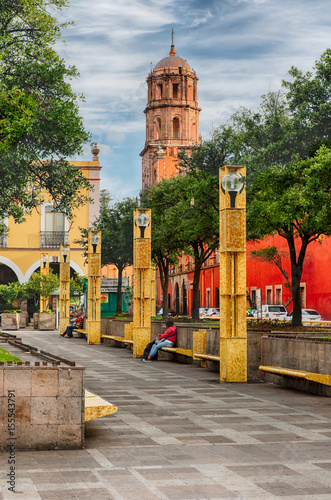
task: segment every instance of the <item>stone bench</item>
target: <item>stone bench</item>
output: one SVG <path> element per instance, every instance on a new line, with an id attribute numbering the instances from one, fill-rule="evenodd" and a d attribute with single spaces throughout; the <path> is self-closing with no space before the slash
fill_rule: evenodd
<path id="1" fill-rule="evenodd" d="M 304 379 L 321 384 L 331 386 L 331 375 L 327 374 L 323 374 L 313 373 L 302 370 L 291 369 L 278 366 L 267 366 L 261 365 L 258 370 L 265 372 L 285 376 Z"/>
<path id="2" fill-rule="evenodd" d="M 115 413 L 119 409 L 115 406 L 104 399 L 94 394 L 87 390 L 85 390 L 85 422 L 88 421 Z"/>

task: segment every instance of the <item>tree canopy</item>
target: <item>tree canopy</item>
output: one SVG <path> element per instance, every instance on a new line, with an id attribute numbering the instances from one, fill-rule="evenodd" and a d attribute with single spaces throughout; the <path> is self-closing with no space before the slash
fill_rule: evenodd
<path id="1" fill-rule="evenodd" d="M 301 324 L 301 304 L 300 283 L 305 255 L 309 244 L 318 240 L 321 235 L 331 236 L 331 150 L 323 145 L 317 152 L 315 156 L 283 167 L 273 167 L 258 176 L 248 196 L 247 221 L 247 233 L 249 239 L 260 240 L 269 235 L 277 233 L 287 241 L 290 257 L 292 282 L 291 287 L 293 303 L 293 324 Z"/>
<path id="2" fill-rule="evenodd" d="M 12 215 L 17 222 L 23 220 L 24 213 L 38 206 L 49 193 L 57 210 L 65 213 L 70 217 L 75 206 L 88 201 L 83 189 L 89 187 L 89 183 L 78 170 L 64 159 L 80 153 L 89 136 L 83 125 L 78 106 L 82 96 L 78 97 L 71 89 L 70 80 L 78 76 L 77 68 L 66 65 L 53 48 L 66 25 L 58 22 L 56 14 L 68 5 L 67 0 L 3 0 L 0 11 L 0 173 L 2 181 L 0 188 L 0 216 Z"/>

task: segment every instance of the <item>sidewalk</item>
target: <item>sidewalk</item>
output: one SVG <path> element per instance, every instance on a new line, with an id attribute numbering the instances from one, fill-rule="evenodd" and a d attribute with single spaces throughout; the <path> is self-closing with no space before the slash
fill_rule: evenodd
<path id="1" fill-rule="evenodd" d="M 268 500 L 280 498 L 284 500 L 331 500 L 331 399 L 297 392 L 266 384 L 220 384 L 218 374 L 202 368 L 165 361 L 146 363 L 133 358 L 130 350 L 103 346 L 88 346 L 83 339 L 64 339 L 55 332 L 19 331 L 23 341 L 74 360 L 86 367 L 86 388 L 117 405 L 118 412 L 108 417 L 91 421 L 86 424 L 85 450 L 71 451 L 17 452 L 17 469 L 16 494 L 7 491 L 8 456 L 0 453 L 0 499 L 53 500 L 150 500 L 233 499 Z"/>

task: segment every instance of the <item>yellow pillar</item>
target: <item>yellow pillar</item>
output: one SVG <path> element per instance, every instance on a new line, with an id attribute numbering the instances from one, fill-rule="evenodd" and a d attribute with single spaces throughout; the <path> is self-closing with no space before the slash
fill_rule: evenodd
<path id="1" fill-rule="evenodd" d="M 64 246 L 60 245 L 60 284 L 59 307 L 59 328 L 60 334 L 63 334 L 70 322 L 70 251 L 69 247 Z"/>
<path id="2" fill-rule="evenodd" d="M 88 236 L 88 283 L 87 306 L 87 312 L 88 316 L 86 324 L 87 324 L 87 344 L 100 344 L 101 335 L 100 331 L 101 321 L 101 231 L 89 231 Z"/>
<path id="3" fill-rule="evenodd" d="M 134 265 L 133 308 L 133 357 L 142 357 L 145 346 L 150 342 L 151 330 L 152 278 L 151 251 L 151 209 L 146 209 L 138 208 L 134 210 Z"/>
<path id="4" fill-rule="evenodd" d="M 151 316 L 155 316 L 156 314 L 156 273 L 157 273 L 155 264 L 152 264 L 151 273 Z"/>
<path id="5" fill-rule="evenodd" d="M 48 253 L 42 253 L 40 261 L 40 274 L 43 275 L 48 275 L 49 273 L 49 257 Z M 47 309 L 48 309 L 48 301 L 50 299 L 46 296 L 40 296 L 40 312 L 42 312 Z"/>
<path id="6" fill-rule="evenodd" d="M 247 333 L 246 310 L 246 195 L 243 182 L 246 172 L 245 167 L 237 166 L 225 166 L 220 168 L 220 319 L 220 380 L 228 382 L 247 382 Z M 235 195 L 237 188 L 239 191 Z"/>

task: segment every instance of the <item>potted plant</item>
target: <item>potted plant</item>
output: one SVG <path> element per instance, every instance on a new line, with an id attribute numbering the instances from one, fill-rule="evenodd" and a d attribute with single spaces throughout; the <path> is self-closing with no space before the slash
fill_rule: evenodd
<path id="1" fill-rule="evenodd" d="M 51 270 L 48 275 L 42 275 L 38 272 L 33 273 L 29 281 L 26 286 L 29 297 L 43 296 L 48 297 L 54 293 L 59 287 L 59 279 L 57 275 L 53 274 Z M 48 308 L 38 313 L 37 312 L 38 318 L 34 316 L 34 325 L 37 320 L 38 322 L 38 330 L 55 330 L 56 320 L 55 312 Z"/>

